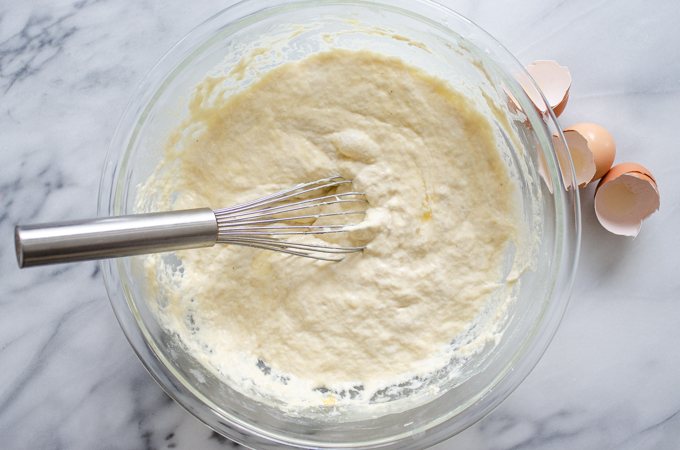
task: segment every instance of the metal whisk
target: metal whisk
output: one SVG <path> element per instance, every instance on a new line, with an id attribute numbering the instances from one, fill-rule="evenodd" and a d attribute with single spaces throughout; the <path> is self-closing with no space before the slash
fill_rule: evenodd
<path id="1" fill-rule="evenodd" d="M 35 225 L 17 226 L 15 230 L 15 242 L 18 262 L 20 267 L 126 256 L 212 246 L 217 243 L 246 246 L 328 261 L 341 261 L 344 254 L 362 251 L 363 247 L 338 247 L 294 242 L 281 237 L 296 235 L 315 235 L 342 232 L 354 224 L 316 225 L 315 220 L 325 217 L 366 214 L 362 209 L 348 210 L 334 205 L 368 202 L 361 192 L 347 192 L 331 193 L 332 189 L 352 182 L 339 177 L 332 177 L 295 186 L 260 199 L 231 207 L 214 210 L 208 208 L 121 216 Z"/>

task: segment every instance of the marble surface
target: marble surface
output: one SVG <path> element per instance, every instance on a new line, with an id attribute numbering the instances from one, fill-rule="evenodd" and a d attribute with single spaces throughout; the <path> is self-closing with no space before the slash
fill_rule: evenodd
<path id="1" fill-rule="evenodd" d="M 141 366 L 119 328 L 107 298 L 97 262 L 18 270 L 13 249 L 14 225 L 95 216 L 100 172 L 114 128 L 134 90 L 160 57 L 187 32 L 230 3 L 224 1 L 32 0 L 0 2 L 0 375 L 0 447 L 10 449 L 185 449 L 229 447 L 233 444 L 208 429 L 168 398 Z M 655 175 L 661 190 L 661 210 L 645 222 L 636 240 L 610 235 L 599 225 L 593 212 L 592 188 L 583 189 L 583 249 L 571 301 L 553 343 L 531 375 L 497 410 L 469 429 L 436 447 L 440 449 L 680 449 L 680 257 L 680 186 L 677 127 L 680 116 L 680 3 L 666 0 L 532 0 L 519 3 L 496 0 L 448 1 L 444 2 L 490 32 L 525 65 L 537 59 L 554 59 L 569 67 L 574 79 L 570 102 L 560 121 L 565 126 L 584 121 L 600 123 L 611 131 L 618 144 L 617 162 L 634 161 L 647 166 Z"/>

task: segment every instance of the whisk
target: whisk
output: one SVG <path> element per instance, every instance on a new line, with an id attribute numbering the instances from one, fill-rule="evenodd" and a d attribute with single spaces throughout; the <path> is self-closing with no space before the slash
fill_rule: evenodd
<path id="1" fill-rule="evenodd" d="M 126 256 L 212 246 L 216 243 L 245 246 L 281 252 L 320 260 L 341 261 L 345 254 L 362 251 L 365 247 L 339 247 L 296 242 L 283 238 L 292 235 L 315 235 L 343 232 L 355 224 L 307 224 L 323 217 L 366 214 L 362 209 L 352 210 L 330 206 L 339 204 L 368 203 L 362 192 L 342 192 L 330 193 L 332 189 L 352 182 L 339 177 L 331 177 L 296 186 L 256 200 L 230 207 L 214 210 L 207 208 L 121 216 L 34 225 L 16 226 L 15 231 L 15 242 L 18 262 L 20 267 Z"/>

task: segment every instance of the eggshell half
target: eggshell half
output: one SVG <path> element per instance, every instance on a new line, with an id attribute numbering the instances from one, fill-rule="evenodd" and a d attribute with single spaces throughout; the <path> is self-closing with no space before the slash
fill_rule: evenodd
<path id="1" fill-rule="evenodd" d="M 654 178 L 648 170 L 642 166 L 634 163 L 622 163 L 612 168 L 599 183 L 595 192 L 595 209 L 598 219 L 605 229 L 615 234 L 635 237 L 639 232 L 642 221 L 659 209 L 660 201 L 658 187 Z"/>
<path id="2" fill-rule="evenodd" d="M 594 165 L 594 172 L 591 178 L 585 181 L 584 185 L 601 178 L 609 171 L 614 161 L 616 152 L 616 148 L 614 140 L 610 133 L 602 126 L 592 123 L 579 123 L 562 130 L 573 157 L 572 147 L 576 148 L 579 153 L 591 152 Z M 587 157 L 589 162 L 591 157 Z"/>
<path id="3" fill-rule="evenodd" d="M 502 85 L 503 91 L 505 92 L 507 99 L 507 104 L 509 109 L 511 113 L 524 112 L 519 103 L 519 102 L 509 89 L 504 85 Z"/>
<path id="4" fill-rule="evenodd" d="M 525 68 L 543 93 L 551 109 L 557 118 L 564 110 L 568 100 L 571 83 L 572 80 L 568 68 L 561 66 L 554 61 L 546 60 L 538 60 Z M 525 74 L 518 74 L 516 77 L 530 99 L 541 113 L 545 113 L 546 109 L 540 95 L 534 86 Z"/>
<path id="5" fill-rule="evenodd" d="M 557 156 L 559 167 L 563 177 L 565 188 L 568 190 L 575 187 L 573 182 L 572 169 L 569 159 L 571 153 L 569 148 L 565 146 L 564 142 L 556 132 L 552 138 L 554 148 Z M 579 177 L 579 173 L 577 167 L 576 161 L 579 161 L 578 154 L 575 160 L 573 154 L 571 157 L 574 164 L 576 182 L 578 185 Z"/>
<path id="6" fill-rule="evenodd" d="M 551 195 L 553 193 L 552 180 L 548 168 L 546 159 L 540 144 L 538 144 L 538 172 L 541 177 L 544 181 Z"/>
<path id="7" fill-rule="evenodd" d="M 567 143 L 568 151 L 572 160 L 577 186 L 582 187 L 592 180 L 596 170 L 593 154 L 589 149 L 586 139 L 578 133 L 571 133 L 571 135 L 565 132 L 564 136 Z M 569 163 L 566 157 L 560 158 L 559 159 L 561 169 L 566 178 L 570 170 Z M 564 146 L 558 135 L 554 133 L 553 138 L 553 143 L 556 149 L 560 148 Z"/>

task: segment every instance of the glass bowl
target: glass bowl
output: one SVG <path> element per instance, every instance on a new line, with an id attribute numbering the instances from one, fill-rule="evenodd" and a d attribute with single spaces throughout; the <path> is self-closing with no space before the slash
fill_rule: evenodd
<path id="1" fill-rule="evenodd" d="M 299 59 L 328 47 L 363 48 L 397 56 L 443 79 L 472 98 L 493 124 L 501 154 L 521 193 L 521 214 L 527 235 L 535 245 L 512 248 L 511 253 L 529 251 L 535 260 L 530 269 L 523 272 L 517 284 L 517 297 L 502 317 L 503 335 L 498 343 L 483 350 L 461 369 L 459 376 L 440 386 L 439 394 L 386 413 L 335 417 L 287 415 L 276 407 L 245 396 L 228 386 L 186 352 L 177 337 L 163 329 L 150 311 L 148 285 L 139 260 L 133 257 L 102 261 L 102 271 L 112 306 L 123 330 L 142 363 L 167 394 L 215 431 L 243 445 L 259 448 L 282 447 L 425 448 L 453 436 L 491 412 L 521 383 L 538 361 L 554 335 L 566 307 L 573 280 L 580 241 L 579 191 L 566 189 L 565 177 L 573 178 L 571 167 L 559 168 L 557 151 L 564 151 L 566 144 L 553 146 L 553 134 L 560 143 L 565 142 L 550 108 L 535 108 L 516 80 L 525 70 L 499 43 L 471 22 L 443 6 L 426 0 L 326 1 L 247 0 L 234 5 L 197 27 L 167 53 L 140 85 L 124 113 L 112 141 L 102 175 L 98 212 L 101 217 L 133 213 L 137 187 L 150 175 L 162 157 L 162 138 L 183 116 L 190 90 L 207 74 L 226 70 L 257 45 L 279 45 L 280 61 L 273 65 Z"/>

